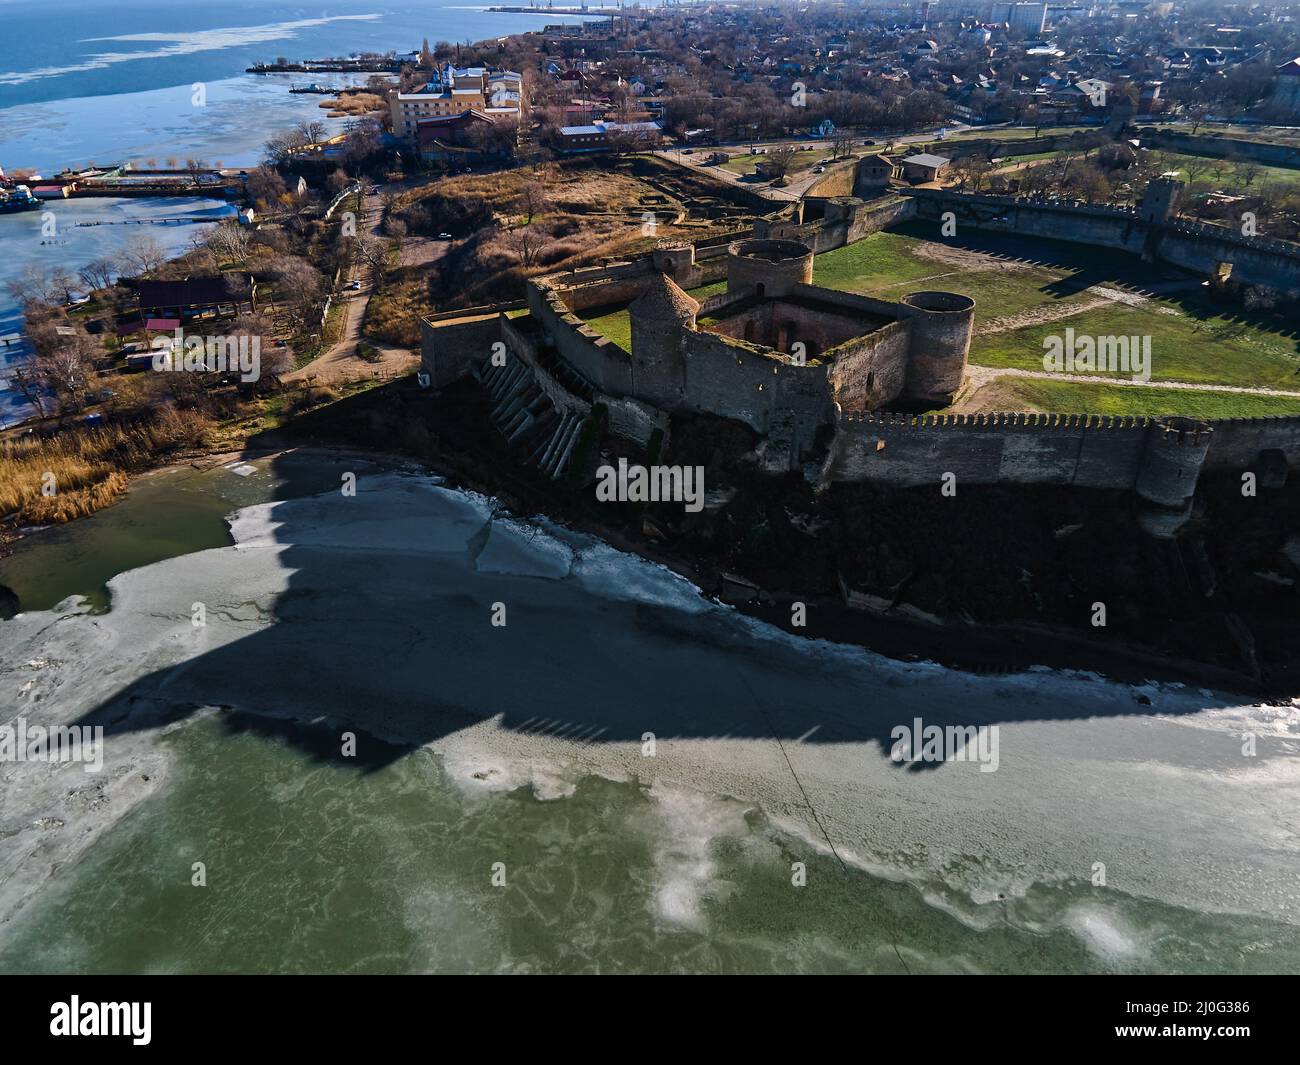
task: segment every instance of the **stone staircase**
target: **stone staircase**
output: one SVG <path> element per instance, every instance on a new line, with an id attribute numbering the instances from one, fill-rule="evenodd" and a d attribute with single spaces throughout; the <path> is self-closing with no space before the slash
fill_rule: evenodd
<path id="1" fill-rule="evenodd" d="M 536 382 L 532 368 L 508 351 L 504 364 L 495 365 L 489 360 L 480 364 L 475 372 L 492 405 L 491 418 L 511 448 L 519 452 L 529 464 L 535 465 L 552 480 L 560 480 L 567 471 L 587 416 L 581 413 L 560 411 Z"/>

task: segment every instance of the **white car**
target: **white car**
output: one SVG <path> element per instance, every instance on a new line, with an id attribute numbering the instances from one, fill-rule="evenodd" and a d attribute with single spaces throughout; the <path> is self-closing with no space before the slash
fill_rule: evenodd
<path id="1" fill-rule="evenodd" d="M 450 240 L 454 239 L 451 233 L 443 232 L 437 235 L 437 239 L 442 240 Z"/>

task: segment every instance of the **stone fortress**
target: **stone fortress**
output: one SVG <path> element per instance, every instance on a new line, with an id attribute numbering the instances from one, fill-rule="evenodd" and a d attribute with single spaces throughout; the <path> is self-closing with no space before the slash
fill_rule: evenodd
<path id="1" fill-rule="evenodd" d="M 947 405 L 962 386 L 977 308 L 968 296 L 924 290 L 891 302 L 812 285 L 814 255 L 933 209 L 934 197 L 889 196 L 873 201 L 839 195 L 799 202 L 754 224 L 754 236 L 691 243 L 663 243 L 645 258 L 531 279 L 524 303 L 428 316 L 422 323 L 423 370 L 435 389 L 473 373 L 488 391 L 498 427 L 518 453 L 556 480 L 570 471 L 586 437 L 605 432 L 643 451 L 662 452 L 673 413 L 708 414 L 739 421 L 758 433 L 757 457 L 774 474 L 799 471 L 815 483 L 874 482 L 905 486 L 936 484 L 949 472 L 965 484 L 1044 484 L 1131 490 L 1140 499 L 1143 527 L 1156 536 L 1173 536 L 1188 518 L 1201 469 L 1219 467 L 1256 471 L 1262 486 L 1280 486 L 1300 457 L 1300 417 L 1208 420 L 1023 414 L 916 416 L 883 407 L 922 409 Z M 1160 182 L 1135 213 L 1120 212 L 1119 246 L 1152 254 L 1151 231 L 1165 226 L 1175 190 Z M 583 313 L 626 306 L 630 327 L 630 351 L 583 322 Z M 1117 219 L 1106 213 L 1098 236 L 1092 209 L 1077 208 L 1075 239 L 1106 244 Z M 1208 242 L 1215 258 L 1237 235 L 1174 233 L 1177 244 Z M 943 192 L 939 203 L 957 202 L 975 226 L 986 198 Z M 1033 206 L 997 204 L 989 227 L 1004 228 Z M 1071 240 L 1059 205 L 1051 205 L 1050 235 Z M 724 290 L 697 302 L 685 291 L 726 283 Z M 1272 258 L 1279 242 L 1262 242 L 1257 254 Z"/>

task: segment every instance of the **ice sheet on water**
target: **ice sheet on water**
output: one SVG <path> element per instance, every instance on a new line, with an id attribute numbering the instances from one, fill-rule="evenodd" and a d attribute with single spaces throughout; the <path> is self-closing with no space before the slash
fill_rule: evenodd
<path id="1" fill-rule="evenodd" d="M 558 580 L 569 576 L 573 560 L 573 553 L 569 546 L 534 524 L 510 519 L 497 519 L 490 524 L 486 541 L 474 560 L 474 568 L 480 572 Z"/>

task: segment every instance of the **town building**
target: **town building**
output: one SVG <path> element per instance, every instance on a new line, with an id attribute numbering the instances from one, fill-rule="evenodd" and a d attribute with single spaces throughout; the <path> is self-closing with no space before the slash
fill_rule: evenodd
<path id="1" fill-rule="evenodd" d="M 598 121 L 589 125 L 561 127 L 559 131 L 560 140 L 558 150 L 567 154 L 578 154 L 607 151 L 619 146 L 622 141 L 632 142 L 639 141 L 651 146 L 656 146 L 661 138 L 661 125 L 654 121 L 640 121 L 623 123 Z"/>
<path id="2" fill-rule="evenodd" d="M 902 178 L 913 184 L 937 182 L 951 163 L 951 159 L 927 153 L 921 153 L 904 158 L 901 164 Z"/>

